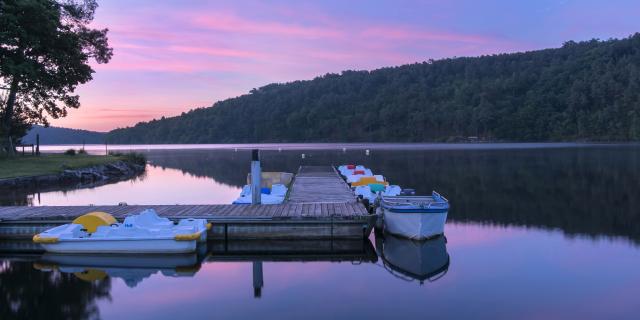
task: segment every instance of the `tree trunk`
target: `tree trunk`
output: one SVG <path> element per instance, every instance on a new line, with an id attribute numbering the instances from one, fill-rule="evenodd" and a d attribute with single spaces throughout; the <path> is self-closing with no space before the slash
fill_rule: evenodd
<path id="1" fill-rule="evenodd" d="M 2 139 L 0 147 L 0 153 L 4 152 L 9 155 L 15 155 L 15 147 L 12 140 L 12 121 L 17 93 L 18 85 L 18 80 L 16 76 L 12 80 L 10 87 L 10 91 L 7 99 L 3 117 L 2 120 L 2 127 L 4 135 L 1 139 Z"/>

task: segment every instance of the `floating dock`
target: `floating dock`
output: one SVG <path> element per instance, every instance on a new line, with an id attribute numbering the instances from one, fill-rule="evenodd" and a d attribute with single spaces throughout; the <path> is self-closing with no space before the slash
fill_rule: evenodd
<path id="1" fill-rule="evenodd" d="M 213 226 L 208 235 L 210 239 L 234 240 L 238 239 L 277 240 L 306 239 L 362 239 L 368 237 L 375 222 L 375 215 L 370 214 L 362 203 L 358 202 L 353 192 L 335 169 L 331 166 L 301 166 L 294 178 L 287 198 L 283 204 L 273 205 L 134 205 L 118 206 L 0 206 L 0 238 L 9 239 L 26 239 L 49 228 L 70 222 L 77 217 L 92 211 L 104 211 L 121 220 L 127 215 L 138 213 L 145 209 L 152 208 L 161 216 L 171 219 L 194 218 L 202 218 L 212 222 Z"/>

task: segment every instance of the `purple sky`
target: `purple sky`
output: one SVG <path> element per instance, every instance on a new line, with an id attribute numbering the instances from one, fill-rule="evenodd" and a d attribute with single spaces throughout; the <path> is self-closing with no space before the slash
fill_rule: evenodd
<path id="1" fill-rule="evenodd" d="M 79 87 L 82 108 L 70 111 L 68 118 L 52 121 L 53 125 L 104 131 L 164 116 L 173 116 L 195 107 L 209 106 L 215 101 L 243 94 L 254 88 L 270 83 L 312 78 L 322 74 L 350 69 L 372 69 L 452 56 L 469 56 L 557 47 L 567 40 L 607 39 L 625 37 L 640 31 L 640 0 L 502 0 L 360 1 L 338 0 L 320 1 L 244 1 L 144 0 L 102 0 L 96 15 L 95 26 L 110 28 L 110 42 L 114 49 L 114 57 L 108 65 L 95 65 L 94 81 Z"/>

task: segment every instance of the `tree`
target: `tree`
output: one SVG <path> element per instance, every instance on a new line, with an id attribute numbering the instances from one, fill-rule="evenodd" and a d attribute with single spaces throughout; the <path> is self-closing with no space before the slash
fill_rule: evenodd
<path id="1" fill-rule="evenodd" d="M 0 100 L 0 154 L 15 154 L 15 141 L 21 137 L 30 125 L 38 123 L 48 125 L 47 117 L 58 118 L 66 116 L 68 108 L 80 108 L 79 96 L 73 94 L 76 87 L 91 80 L 94 71 L 89 64 L 91 58 L 98 63 L 107 63 L 112 56 L 112 48 L 108 46 L 107 29 L 93 29 L 88 26 L 93 19 L 98 3 L 94 0 L 0 0 L 0 86 L 6 92 L 5 99 Z"/>

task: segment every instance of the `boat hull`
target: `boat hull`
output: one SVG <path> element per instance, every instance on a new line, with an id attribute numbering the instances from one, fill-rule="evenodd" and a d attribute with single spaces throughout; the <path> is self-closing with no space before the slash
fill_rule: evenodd
<path id="1" fill-rule="evenodd" d="M 383 211 L 384 228 L 386 232 L 403 237 L 416 240 L 422 240 L 434 237 L 443 234 L 448 212 L 440 210 L 441 211 L 396 210 L 384 208 Z"/>
<path id="2" fill-rule="evenodd" d="M 80 253 L 84 254 L 88 253 L 109 254 L 140 254 L 163 253 L 188 253 L 195 252 L 197 245 L 196 240 L 188 241 L 177 241 L 173 239 L 125 240 L 65 240 L 61 240 L 56 243 L 41 244 L 46 251 L 56 253 Z"/>

